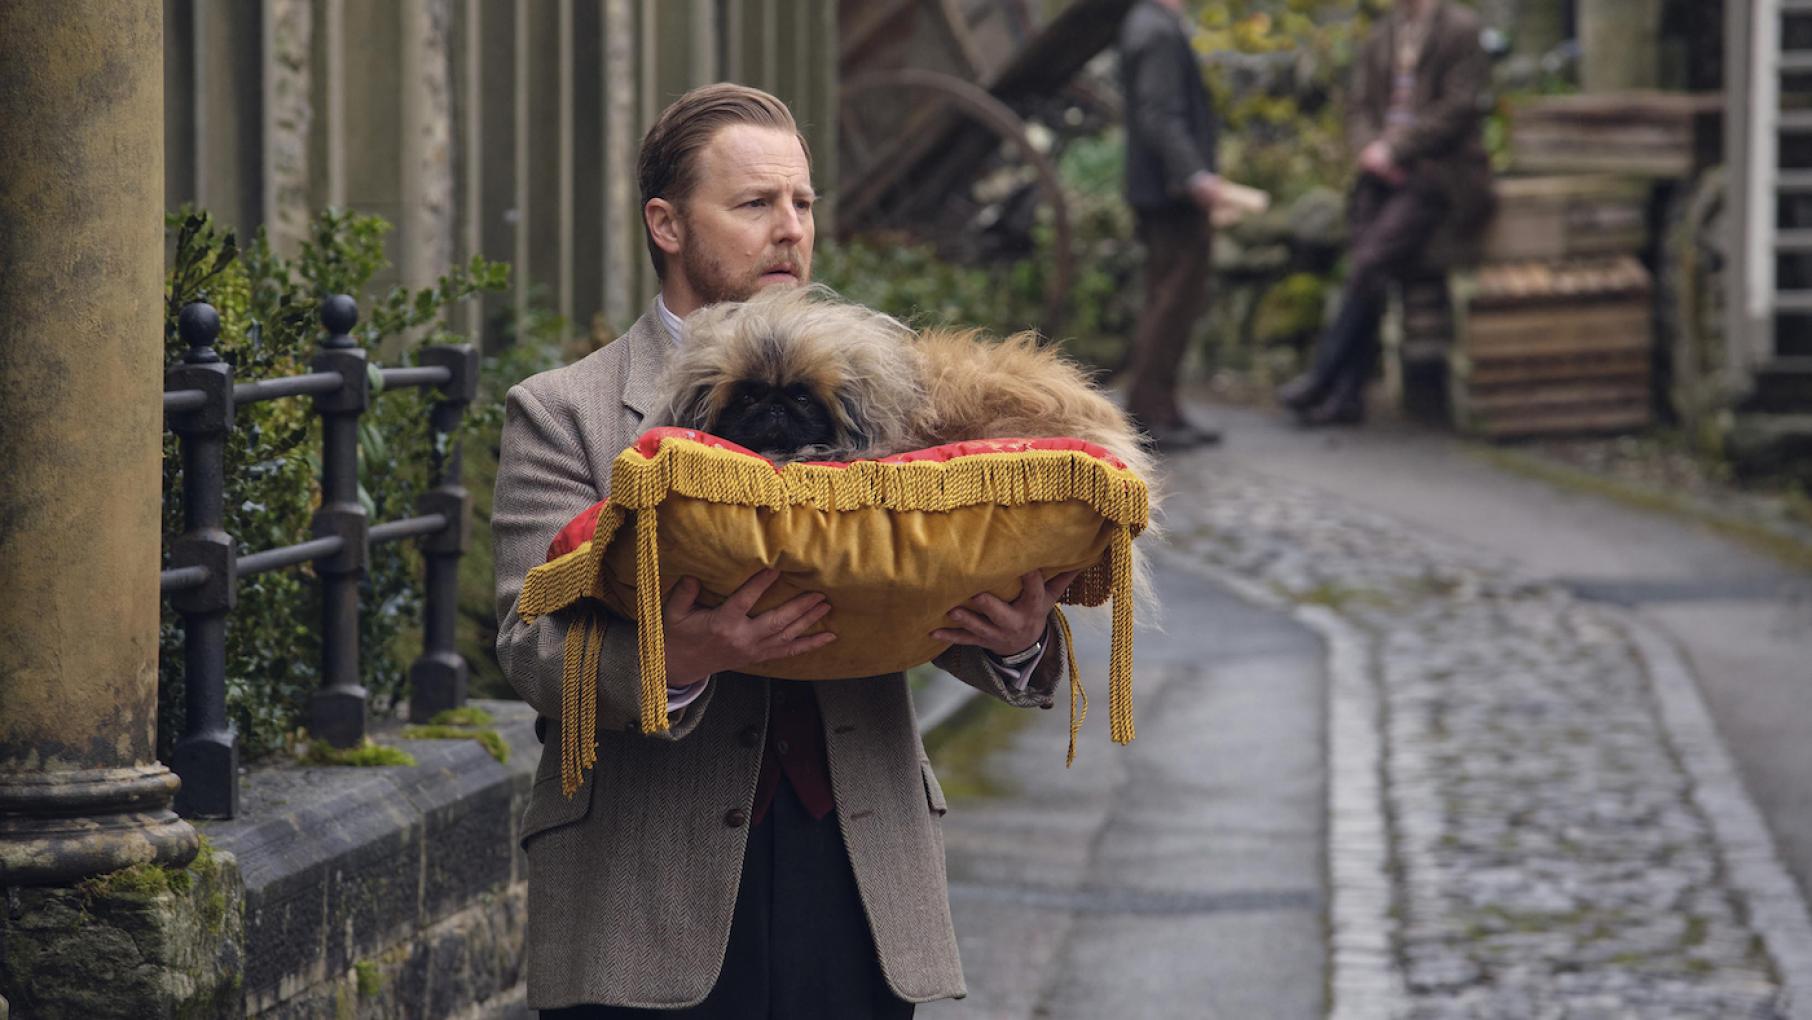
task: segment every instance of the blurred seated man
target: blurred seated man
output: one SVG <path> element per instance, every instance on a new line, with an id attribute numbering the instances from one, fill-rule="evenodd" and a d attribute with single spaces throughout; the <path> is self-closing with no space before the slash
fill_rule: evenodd
<path id="1" fill-rule="evenodd" d="M 1395 0 L 1393 8 L 1374 28 L 1355 63 L 1348 115 L 1349 140 L 1357 157 L 1359 175 L 1349 206 L 1352 235 L 1349 274 L 1337 318 L 1321 337 L 1308 370 L 1279 388 L 1277 398 L 1306 425 L 1356 424 L 1364 418 L 1364 387 L 1377 363 L 1388 284 L 1415 267 L 1440 231 L 1477 234 L 1492 204 L 1491 173 L 1481 131 L 1483 98 L 1489 81 L 1489 59 L 1480 41 L 1481 23 L 1475 12 L 1450 0 Z"/>

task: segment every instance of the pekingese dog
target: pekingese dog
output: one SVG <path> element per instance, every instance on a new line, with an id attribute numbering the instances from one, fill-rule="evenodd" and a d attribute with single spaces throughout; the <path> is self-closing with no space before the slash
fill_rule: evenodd
<path id="1" fill-rule="evenodd" d="M 700 429 L 780 461 L 872 459 L 962 440 L 1064 436 L 1096 443 L 1152 483 L 1152 460 L 1126 415 L 1093 385 L 1082 368 L 1028 331 L 995 342 L 978 330 L 914 330 L 894 318 L 841 299 L 825 287 L 765 289 L 747 302 L 718 304 L 698 310 L 685 320 L 685 338 L 663 378 L 664 407 L 649 423 Z"/>

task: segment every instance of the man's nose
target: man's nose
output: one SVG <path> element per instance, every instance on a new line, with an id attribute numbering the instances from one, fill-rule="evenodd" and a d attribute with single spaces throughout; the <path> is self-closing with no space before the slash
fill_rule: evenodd
<path id="1" fill-rule="evenodd" d="M 803 216 L 799 210 L 789 203 L 781 205 L 775 227 L 775 242 L 786 244 L 796 244 L 803 239 L 805 229 Z"/>

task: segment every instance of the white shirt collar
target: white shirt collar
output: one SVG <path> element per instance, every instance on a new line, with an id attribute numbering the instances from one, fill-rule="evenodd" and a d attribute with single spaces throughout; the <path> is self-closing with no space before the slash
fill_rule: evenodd
<path id="1" fill-rule="evenodd" d="M 680 317 L 671 311 L 666 304 L 663 295 L 657 293 L 655 304 L 658 319 L 675 345 L 681 342 L 683 331 L 683 323 Z"/>

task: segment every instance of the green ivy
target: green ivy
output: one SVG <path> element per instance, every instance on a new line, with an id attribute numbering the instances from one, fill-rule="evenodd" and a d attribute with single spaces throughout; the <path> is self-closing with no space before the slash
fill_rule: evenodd
<path id="1" fill-rule="evenodd" d="M 388 266 L 382 245 L 390 226 L 379 217 L 333 210 L 320 213 L 294 259 L 273 252 L 262 231 L 246 247 L 205 213 L 186 208 L 166 220 L 172 249 L 166 322 L 166 363 L 175 364 L 186 349 L 177 329 L 177 314 L 190 301 L 208 301 L 220 313 L 222 328 L 215 350 L 234 367 L 237 382 L 305 373 L 319 342 L 318 305 L 327 294 L 348 293 L 359 299 L 362 317 L 354 335 L 377 361 L 383 350 L 463 341 L 446 326 L 445 313 L 460 303 L 507 286 L 508 266 L 475 258 L 422 289 L 394 287 L 374 297 L 368 291 L 371 280 Z M 227 703 L 246 758 L 255 758 L 291 743 L 319 683 L 319 588 L 307 565 L 241 578 L 227 633 Z M 307 398 L 287 398 L 240 406 L 226 445 L 226 531 L 235 538 L 241 555 L 305 541 L 319 500 L 320 425 Z M 421 561 L 411 542 L 374 546 L 361 592 L 361 678 L 378 713 L 406 699 L 406 666 L 419 647 Z M 359 424 L 360 500 L 373 524 L 413 515 L 416 498 L 428 485 L 433 455 L 427 424 L 428 397 L 419 389 L 379 394 L 374 386 L 373 403 Z M 166 758 L 184 726 L 181 618 L 166 607 L 160 637 L 159 750 Z M 165 435 L 163 525 L 166 549 L 182 532 L 180 451 L 174 435 Z M 498 417 L 480 406 L 476 418 L 487 423 Z"/>

